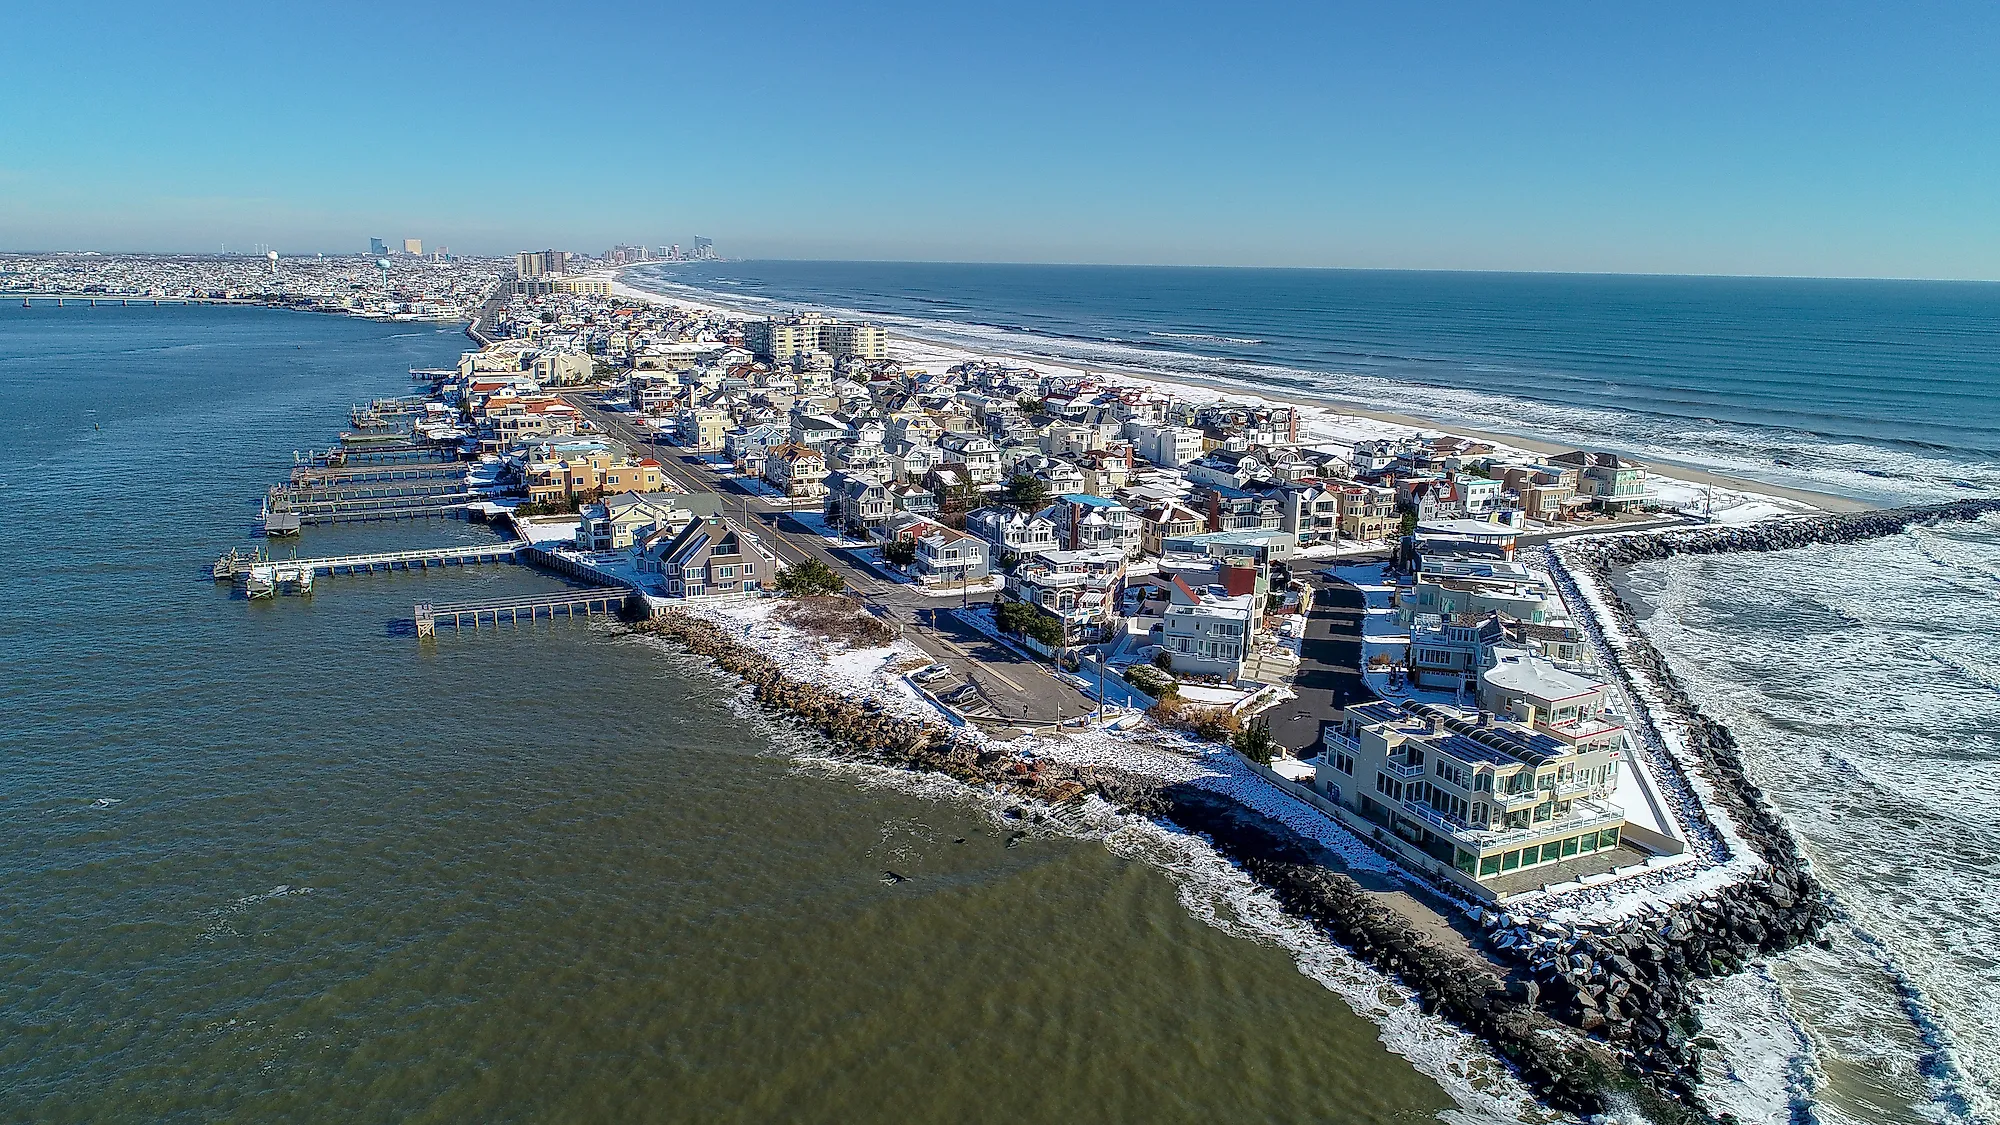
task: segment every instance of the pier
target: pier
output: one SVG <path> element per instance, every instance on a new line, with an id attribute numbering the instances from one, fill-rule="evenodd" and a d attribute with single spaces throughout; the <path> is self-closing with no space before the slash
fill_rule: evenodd
<path id="1" fill-rule="evenodd" d="M 471 465 L 465 462 L 443 462 L 439 463 L 360 465 L 348 468 L 298 465 L 292 470 L 291 482 L 296 488 L 337 488 L 348 484 L 432 480 L 462 480 L 470 473 Z"/>
<path id="2" fill-rule="evenodd" d="M 322 575 L 371 573 L 376 571 L 421 570 L 435 567 L 475 565 L 516 561 L 529 544 L 523 541 L 465 546 L 418 549 L 305 559 L 270 559 L 261 552 L 246 553 L 233 549 L 218 558 L 211 571 L 216 582 L 245 578 L 256 567 L 272 567 L 280 581 L 294 581 L 298 575 L 313 577 Z"/>
<path id="3" fill-rule="evenodd" d="M 460 517 L 478 497 L 467 491 L 425 497 L 400 497 L 382 501 L 332 501 L 310 502 L 284 510 L 297 516 L 300 526 L 312 526 L 366 522 Z"/>
<path id="4" fill-rule="evenodd" d="M 531 621 L 544 616 L 550 618 L 618 614 L 626 608 L 632 596 L 625 588 L 602 588 L 566 591 L 543 595 L 500 599 L 482 602 L 442 604 L 419 603 L 412 607 L 416 632 L 419 639 L 434 638 L 438 624 L 449 624 L 457 630 L 469 626 L 476 630 L 489 620 L 496 628 L 503 622 L 515 624 L 524 619 Z"/>

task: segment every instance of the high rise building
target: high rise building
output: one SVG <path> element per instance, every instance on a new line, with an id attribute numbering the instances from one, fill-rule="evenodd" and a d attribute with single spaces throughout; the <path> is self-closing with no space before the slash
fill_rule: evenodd
<path id="1" fill-rule="evenodd" d="M 374 237 L 370 239 L 370 247 L 369 252 L 371 256 L 379 258 L 386 255 L 387 251 L 387 246 L 385 240 L 379 237 Z"/>
<path id="2" fill-rule="evenodd" d="M 877 325 L 846 323 L 814 313 L 806 313 L 781 321 L 770 319 L 748 322 L 744 328 L 746 346 L 759 358 L 779 362 L 787 361 L 800 354 L 824 351 L 836 360 L 851 357 L 869 360 L 886 359 L 886 331 Z"/>
<path id="3" fill-rule="evenodd" d="M 521 252 L 516 254 L 516 272 L 519 277 L 527 278 L 566 273 L 569 256 L 568 252 L 545 250 L 538 252 Z"/>
<path id="4" fill-rule="evenodd" d="M 422 256 L 422 240 L 415 238 L 406 238 L 403 242 L 403 254 L 417 256 Z"/>

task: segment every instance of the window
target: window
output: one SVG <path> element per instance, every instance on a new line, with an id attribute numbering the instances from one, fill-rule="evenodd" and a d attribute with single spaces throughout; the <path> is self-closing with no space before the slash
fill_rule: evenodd
<path id="1" fill-rule="evenodd" d="M 1484 877 L 1494 875 L 1499 873 L 1501 866 L 1501 856 L 1497 854 L 1482 857 L 1479 866 L 1479 876 Z"/>
<path id="2" fill-rule="evenodd" d="M 1580 851 L 1584 854 L 1589 854 L 1598 850 L 1598 833 L 1592 832 L 1579 837 Z"/>
<path id="3" fill-rule="evenodd" d="M 1561 855 L 1565 858 L 1567 858 L 1578 854 L 1579 846 L 1579 841 L 1577 837 L 1570 837 L 1562 841 Z"/>
<path id="4" fill-rule="evenodd" d="M 1614 828 L 1604 830 L 1599 834 L 1600 846 L 1607 849 L 1616 847 L 1619 841 L 1619 830 Z"/>
<path id="5" fill-rule="evenodd" d="M 736 568 L 734 565 L 722 565 L 717 567 L 717 569 L 715 577 L 720 580 L 726 580 L 735 578 Z"/>
<path id="6" fill-rule="evenodd" d="M 1515 850 L 1506 852 L 1502 858 L 1501 866 L 1503 871 L 1513 871 L 1521 865 L 1521 851 Z"/>
<path id="7" fill-rule="evenodd" d="M 1352 756 L 1343 752 L 1335 752 L 1333 759 L 1334 768 L 1345 774 L 1352 775 L 1354 770 L 1354 760 Z"/>

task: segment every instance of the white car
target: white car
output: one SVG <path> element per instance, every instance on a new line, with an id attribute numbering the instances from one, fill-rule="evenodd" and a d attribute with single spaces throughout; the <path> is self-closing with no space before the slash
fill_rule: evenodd
<path id="1" fill-rule="evenodd" d="M 934 663 L 911 674 L 911 679 L 916 682 L 926 684 L 951 674 L 952 669 L 945 663 Z"/>

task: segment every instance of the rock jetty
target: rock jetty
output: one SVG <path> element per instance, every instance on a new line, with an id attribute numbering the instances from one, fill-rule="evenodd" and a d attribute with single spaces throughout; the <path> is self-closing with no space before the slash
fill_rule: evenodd
<path id="1" fill-rule="evenodd" d="M 1578 571 L 1593 580 L 1624 642 L 1607 650 L 1611 671 L 1633 697 L 1653 700 L 1712 785 L 1713 795 L 1760 863 L 1752 873 L 1716 891 L 1607 927 L 1569 927 L 1512 914 L 1476 910 L 1475 918 L 1487 931 L 1487 947 L 1519 966 L 1515 991 L 1562 1021 L 1625 1047 L 1630 1063 L 1660 1091 L 1691 1103 L 1702 1043 L 1694 979 L 1736 973 L 1747 960 L 1809 941 L 1834 917 L 1834 902 L 1812 873 L 1784 818 L 1747 775 L 1741 751 L 1730 730 L 1702 713 L 1670 666 L 1639 630 L 1632 605 L 1618 591 L 1615 574 L 1635 564 L 1685 554 L 1788 550 L 1823 543 L 1849 543 L 1899 534 L 1913 526 L 1975 519 L 2000 511 L 2000 500 L 1984 499 L 1897 509 L 1770 521 L 1749 526 L 1591 539 L 1552 551 L 1555 569 Z"/>

